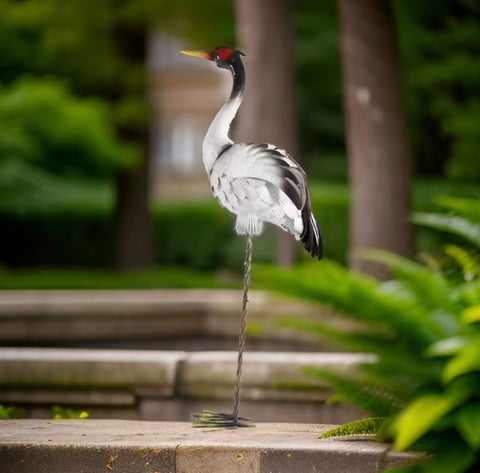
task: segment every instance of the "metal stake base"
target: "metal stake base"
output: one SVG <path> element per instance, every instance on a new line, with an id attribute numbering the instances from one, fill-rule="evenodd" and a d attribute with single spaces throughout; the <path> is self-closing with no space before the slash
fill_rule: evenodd
<path id="1" fill-rule="evenodd" d="M 250 423 L 251 419 L 239 417 L 240 392 L 244 350 L 246 334 L 247 308 L 251 268 L 253 245 L 252 235 L 247 235 L 245 261 L 242 309 L 239 339 L 237 365 L 234 393 L 233 410 L 232 414 L 219 413 L 214 411 L 204 410 L 200 413 L 192 415 L 192 419 L 193 427 L 202 427 L 208 429 L 223 429 L 243 427 L 253 427 L 254 425 Z"/>

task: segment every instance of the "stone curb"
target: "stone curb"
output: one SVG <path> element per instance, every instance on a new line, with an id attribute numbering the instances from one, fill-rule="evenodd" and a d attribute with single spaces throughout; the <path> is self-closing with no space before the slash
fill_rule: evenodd
<path id="1" fill-rule="evenodd" d="M 110 471 L 118 473 L 224 473 L 375 473 L 421 460 L 422 456 L 418 454 L 393 452 L 389 445 L 365 441 L 318 440 L 318 436 L 332 426 L 305 424 L 260 424 L 250 429 L 226 430 L 207 432 L 192 428 L 188 423 L 168 423 L 158 422 L 83 420 L 73 421 L 7 420 L 0 422 L 0 472 L 5 473 L 26 473 L 46 471 L 50 473 L 80 473 Z"/>

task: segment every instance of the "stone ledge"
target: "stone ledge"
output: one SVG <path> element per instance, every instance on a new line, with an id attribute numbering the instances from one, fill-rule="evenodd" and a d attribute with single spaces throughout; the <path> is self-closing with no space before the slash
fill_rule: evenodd
<path id="1" fill-rule="evenodd" d="M 0 472 L 5 473 L 30 473 L 34 471 L 47 471 L 51 473 L 78 473 L 98 471 L 125 473 L 212 473 L 212 471 L 234 473 L 376 473 L 420 460 L 422 456 L 418 454 L 394 452 L 389 445 L 365 441 L 319 440 L 318 436 L 332 426 L 305 424 L 258 424 L 255 428 L 206 432 L 192 428 L 189 423 L 173 423 L 128 421 L 82 420 L 74 421 L 6 420 L 0 422 Z"/>
<path id="2" fill-rule="evenodd" d="M 30 387 L 35 389 L 50 387 L 74 389 L 98 388 L 105 389 L 130 389 L 148 387 L 155 388 L 157 395 L 173 397 L 177 373 L 177 363 L 186 357 L 186 352 L 166 351 L 162 352 L 148 351 L 71 349 L 0 348 L 0 387 Z"/>
<path id="3" fill-rule="evenodd" d="M 86 291 L 81 290 L 71 291 L 0 291 L 0 343 L 11 345 L 55 344 L 101 342 L 116 343 L 134 340 L 165 340 L 171 337 L 198 337 L 237 338 L 242 293 L 237 290 L 184 290 L 164 289 L 160 290 L 134 290 L 122 291 L 108 290 Z M 320 344 L 317 337 L 290 329 L 277 327 L 275 317 L 279 315 L 291 314 L 317 317 L 320 313 L 318 307 L 292 300 L 281 300 L 277 297 L 261 291 L 250 291 L 249 318 L 255 332 L 249 335 L 250 340 L 269 340 L 291 345 L 294 350 L 307 344 L 317 350 Z"/>
<path id="4" fill-rule="evenodd" d="M 128 350 L 24 348 L 0 348 L 0 402 L 4 401 L 6 395 L 11 402 L 8 391 L 14 389 L 49 390 L 53 389 L 74 390 L 117 390 L 130 392 L 138 396 L 149 396 L 169 398 L 212 399 L 231 399 L 235 377 L 236 352 L 136 351 Z M 323 367 L 340 372 L 351 369 L 356 363 L 372 361 L 372 357 L 367 355 L 333 353 L 287 353 L 254 352 L 245 354 L 242 399 L 257 401 L 325 401 L 332 393 L 320 380 L 307 377 L 302 370 L 309 366 Z"/>
<path id="5" fill-rule="evenodd" d="M 25 315 L 40 316 L 66 316 L 70 315 L 97 316 L 101 314 L 116 315 L 128 315 L 134 312 L 139 314 L 179 312 L 190 309 L 198 313 L 206 309 L 214 308 L 218 305 L 227 308 L 238 309 L 241 295 L 239 290 L 165 289 L 143 290 L 10 290 L 0 291 L 0 316 L 4 317 Z M 257 291 L 251 291 L 252 304 L 264 304 L 268 297 L 265 293 Z"/>
<path id="6" fill-rule="evenodd" d="M 304 369 L 311 366 L 320 367 L 338 372 L 345 372 L 350 370 L 357 364 L 364 362 L 373 362 L 374 356 L 344 353 L 307 353 L 273 352 L 252 352 L 244 354 L 244 360 L 242 382 L 242 398 L 247 400 L 290 401 L 324 401 L 330 397 L 332 393 L 326 383 L 319 379 L 309 377 L 304 374 Z M 236 352 L 192 352 L 180 363 L 179 376 L 177 381 L 178 391 L 181 396 L 193 398 L 230 399 L 234 384 L 237 356 Z"/>

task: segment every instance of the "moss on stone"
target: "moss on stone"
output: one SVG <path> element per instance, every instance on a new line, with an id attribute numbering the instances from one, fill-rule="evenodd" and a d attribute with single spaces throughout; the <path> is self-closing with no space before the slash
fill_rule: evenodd
<path id="1" fill-rule="evenodd" d="M 342 425 L 326 432 L 319 437 L 323 439 L 332 437 L 353 436 L 364 436 L 376 439 L 380 429 L 386 418 L 364 418 L 366 419 L 361 419 L 348 423 Z"/>
<path id="2" fill-rule="evenodd" d="M 265 328 L 263 323 L 259 322 L 255 322 L 249 321 L 247 324 L 246 328 L 246 332 L 248 337 L 257 338 L 261 337 L 263 333 Z"/>
<path id="3" fill-rule="evenodd" d="M 294 381 L 280 380 L 272 383 L 270 386 L 273 389 L 285 391 L 317 391 L 325 388 L 317 383 L 313 383 L 304 381 Z"/>

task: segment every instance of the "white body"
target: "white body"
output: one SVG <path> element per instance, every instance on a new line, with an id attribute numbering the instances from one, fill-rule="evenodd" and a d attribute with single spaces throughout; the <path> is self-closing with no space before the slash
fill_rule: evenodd
<path id="1" fill-rule="evenodd" d="M 269 144 L 234 144 L 229 135 L 229 127 L 237 112 L 243 98 L 243 89 L 236 95 L 232 94 L 213 120 L 203 142 L 203 160 L 210 181 L 213 194 L 224 208 L 237 215 L 235 227 L 236 232 L 241 235 L 258 235 L 263 232 L 263 222 L 269 222 L 280 227 L 291 234 L 298 240 L 304 237 L 308 233 L 315 242 L 321 241 L 315 219 L 311 213 L 305 173 L 294 159 L 283 150 Z"/>

